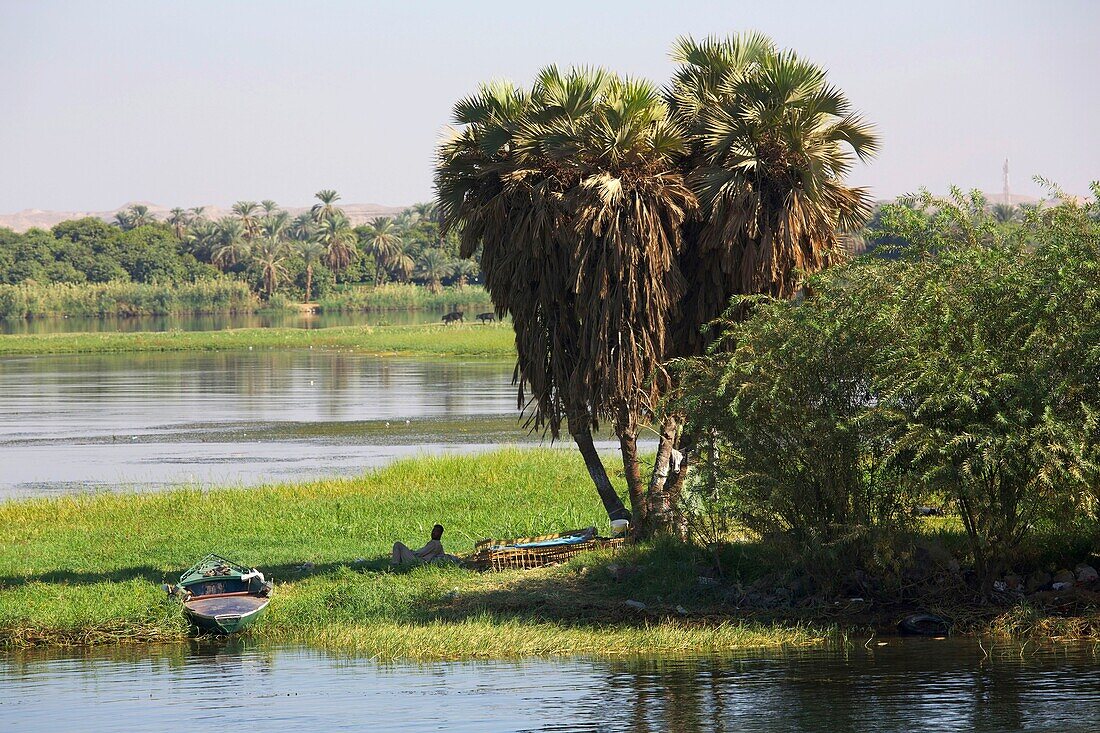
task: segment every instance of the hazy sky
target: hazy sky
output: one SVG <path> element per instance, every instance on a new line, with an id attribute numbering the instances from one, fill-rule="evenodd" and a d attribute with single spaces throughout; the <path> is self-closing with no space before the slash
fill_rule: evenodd
<path id="1" fill-rule="evenodd" d="M 1081 194 L 1100 173 L 1100 0 L 839 2 L 593 0 L 422 2 L 205 2 L 55 2 L 0 0 L 0 213 L 22 209 L 105 210 L 133 200 L 185 206 L 267 198 L 289 205 L 305 204 L 319 188 L 336 188 L 347 202 L 400 205 L 430 198 L 433 151 L 454 102 L 490 77 L 506 77 L 526 84 L 545 63 L 601 65 L 664 82 L 671 70 L 666 51 L 676 36 L 759 30 L 830 69 L 830 77 L 878 127 L 885 143 L 879 158 L 852 176 L 884 198 L 925 186 L 941 192 L 950 184 L 1000 191 L 1002 159 L 1010 156 L 1014 193 L 1039 194 L 1030 176 L 1041 174 Z"/>

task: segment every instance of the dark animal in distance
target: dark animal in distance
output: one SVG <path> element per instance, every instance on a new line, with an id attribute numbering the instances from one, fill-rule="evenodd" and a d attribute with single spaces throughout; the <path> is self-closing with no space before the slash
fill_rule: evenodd
<path id="1" fill-rule="evenodd" d="M 481 313 L 476 316 L 479 321 L 483 323 L 490 323 L 495 321 L 495 314 L 492 312 L 486 312 L 485 313 Z"/>
<path id="2" fill-rule="evenodd" d="M 447 324 L 455 322 L 465 322 L 463 311 L 454 311 L 443 315 L 442 320 L 443 323 Z"/>

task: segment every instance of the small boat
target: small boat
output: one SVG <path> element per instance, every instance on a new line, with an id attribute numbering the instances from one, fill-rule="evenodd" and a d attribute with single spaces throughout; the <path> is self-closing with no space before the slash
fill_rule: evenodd
<path id="1" fill-rule="evenodd" d="M 210 554 L 181 575 L 177 586 L 164 586 L 168 593 L 181 599 L 184 612 L 195 627 L 202 631 L 227 635 L 235 633 L 251 626 L 263 613 L 269 602 L 273 584 L 265 579 L 263 574 L 254 568 L 249 569 L 218 555 Z"/>

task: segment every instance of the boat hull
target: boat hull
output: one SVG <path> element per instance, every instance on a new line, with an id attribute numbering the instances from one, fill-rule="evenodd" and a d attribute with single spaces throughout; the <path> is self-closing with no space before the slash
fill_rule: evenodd
<path id="1" fill-rule="evenodd" d="M 190 599 L 184 603 L 184 612 L 194 626 L 204 632 L 226 635 L 237 633 L 252 626 L 263 614 L 269 602 L 268 598 L 253 594 L 228 594 L 215 596 L 201 596 Z"/>

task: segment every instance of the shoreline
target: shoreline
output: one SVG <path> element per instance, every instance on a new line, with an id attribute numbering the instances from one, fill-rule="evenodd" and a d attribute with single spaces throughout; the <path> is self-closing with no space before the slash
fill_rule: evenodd
<path id="1" fill-rule="evenodd" d="M 715 577 L 702 548 L 667 541 L 583 554 L 563 565 L 526 571 L 478 572 L 452 567 L 424 566 L 401 572 L 389 569 L 389 546 L 393 541 L 418 542 L 436 520 L 448 526 L 443 542 L 450 552 L 468 552 L 476 539 L 537 534 L 605 522 L 579 457 L 537 448 L 500 450 L 474 457 L 452 456 L 406 459 L 355 478 L 267 485 L 249 489 L 181 489 L 155 494 L 108 494 L 17 500 L 0 504 L 0 647 L 68 647 L 186 640 L 190 634 L 178 606 L 159 589 L 200 556 L 214 550 L 263 571 L 277 583 L 269 611 L 249 635 L 262 642 L 299 643 L 322 649 L 370 654 L 381 659 L 462 659 L 683 653 L 712 654 L 746 649 L 820 646 L 867 634 L 882 634 L 907 613 L 925 609 L 958 614 L 953 634 L 1053 640 L 1100 638 L 1100 616 L 1084 605 L 1074 613 L 1028 606 L 938 608 L 903 600 L 839 607 L 832 599 L 770 607 L 734 600 L 765 568 L 752 567 L 762 548 L 744 547 L 738 577 Z M 535 514 L 501 507 L 541 507 Z"/>
<path id="2" fill-rule="evenodd" d="M 254 328 L 207 331 L 119 332 L 0 335 L 0 356 L 188 351 L 220 351 L 264 349 L 349 349 L 361 354 L 381 356 L 454 357 L 506 360 L 514 359 L 514 336 L 511 328 L 503 324 L 471 324 L 455 325 L 431 324 L 414 326 L 340 326 L 312 329 L 290 328 Z"/>

